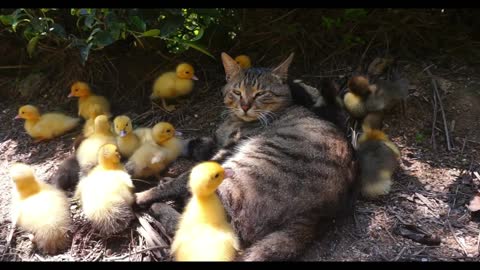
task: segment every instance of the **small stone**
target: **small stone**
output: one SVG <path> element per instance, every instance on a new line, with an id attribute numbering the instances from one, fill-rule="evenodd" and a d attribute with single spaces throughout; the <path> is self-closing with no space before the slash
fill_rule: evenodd
<path id="1" fill-rule="evenodd" d="M 113 253 L 111 249 L 107 249 L 105 252 L 107 256 L 111 256 Z"/>
<path id="2" fill-rule="evenodd" d="M 422 258 L 421 261 L 423 262 L 427 262 L 429 260 L 426 258 Z"/>
<path id="3" fill-rule="evenodd" d="M 194 114 L 194 117 L 197 118 L 198 118 L 198 114 Z"/>

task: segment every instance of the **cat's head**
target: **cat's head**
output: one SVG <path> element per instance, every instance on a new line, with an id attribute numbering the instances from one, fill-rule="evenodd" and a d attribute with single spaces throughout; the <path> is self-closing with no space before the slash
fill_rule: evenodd
<path id="1" fill-rule="evenodd" d="M 222 59 L 225 70 L 227 83 L 223 89 L 224 103 L 231 112 L 242 120 L 247 122 L 267 119 L 273 115 L 291 104 L 291 93 L 287 81 L 288 69 L 292 61 L 294 54 L 292 53 L 288 58 L 275 68 L 271 69 L 267 68 L 251 68 L 244 70 L 239 66 L 237 62 L 226 53 L 222 53 Z"/>

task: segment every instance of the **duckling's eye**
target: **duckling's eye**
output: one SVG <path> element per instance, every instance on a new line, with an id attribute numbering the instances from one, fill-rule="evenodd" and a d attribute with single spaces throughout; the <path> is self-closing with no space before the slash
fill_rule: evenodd
<path id="1" fill-rule="evenodd" d="M 184 73 L 188 74 L 191 72 L 187 71 Z"/>
<path id="2" fill-rule="evenodd" d="M 169 133 L 172 131 L 169 129 L 167 129 L 166 132 Z"/>
<path id="3" fill-rule="evenodd" d="M 128 127 L 129 124 L 128 123 L 124 126 Z"/>
<path id="4" fill-rule="evenodd" d="M 217 175 L 216 173 L 214 177 L 217 178 L 219 177 L 219 173 L 217 173 Z"/>
<path id="5" fill-rule="evenodd" d="M 80 90 L 78 89 L 73 90 L 76 92 L 77 92 Z"/>
<path id="6" fill-rule="evenodd" d="M 242 93 L 238 90 L 233 90 L 233 93 L 236 95 L 240 96 L 241 94 Z"/>

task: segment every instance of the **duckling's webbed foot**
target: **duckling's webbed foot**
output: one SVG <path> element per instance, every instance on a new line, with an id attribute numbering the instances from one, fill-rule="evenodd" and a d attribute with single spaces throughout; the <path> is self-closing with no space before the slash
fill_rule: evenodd
<path id="1" fill-rule="evenodd" d="M 175 105 L 168 105 L 167 106 L 166 101 L 163 97 L 161 100 L 162 106 L 166 111 L 170 112 L 174 110 L 175 110 Z"/>

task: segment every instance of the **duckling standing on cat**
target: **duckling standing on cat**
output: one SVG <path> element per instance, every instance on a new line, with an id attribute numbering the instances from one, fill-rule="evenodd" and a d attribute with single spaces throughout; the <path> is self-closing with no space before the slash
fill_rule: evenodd
<path id="1" fill-rule="evenodd" d="M 78 81 L 74 83 L 71 87 L 71 91 L 68 97 L 78 97 L 78 115 L 82 117 L 87 120 L 94 114 L 101 115 L 99 114 L 104 114 L 109 117 L 111 116 L 110 109 L 110 104 L 108 100 L 103 96 L 96 95 L 92 93 L 90 86 L 85 82 Z"/>
<path id="2" fill-rule="evenodd" d="M 98 154 L 98 165 L 85 177 L 80 180 L 75 193 L 75 199 L 79 200 L 86 217 L 91 221 L 94 228 L 104 235 L 107 235 L 119 232 L 126 228 L 134 217 L 132 206 L 134 199 L 133 191 L 134 187 L 130 176 L 125 170 L 123 166 L 120 162 L 120 156 L 117 146 L 110 144 L 106 144 L 99 149 Z"/>
<path id="3" fill-rule="evenodd" d="M 382 131 L 377 129 L 372 129 L 366 128 L 358 141 L 359 147 L 357 151 L 358 153 L 362 186 L 361 191 L 362 195 L 368 198 L 375 198 L 379 196 L 388 194 L 392 184 L 392 175 L 399 165 L 400 152 L 396 145 L 390 141 L 386 134 Z"/>
<path id="4" fill-rule="evenodd" d="M 224 179 L 232 176 L 232 171 L 223 168 L 216 162 L 209 161 L 200 163 L 193 168 L 190 174 L 189 187 L 193 194 L 180 218 L 178 227 L 171 247 L 171 251 L 176 261 L 233 261 L 239 249 L 238 238 L 227 219 L 226 213 L 224 207 L 215 192 Z"/>
<path id="5" fill-rule="evenodd" d="M 175 136 L 177 133 L 172 125 L 167 122 L 159 122 L 152 129 L 152 137 L 155 142 L 147 141 L 138 148 L 129 159 L 125 166 L 127 170 L 133 177 L 137 178 L 148 177 L 160 172 L 161 171 L 172 162 L 177 159 L 182 152 L 183 148 L 183 145 L 180 139 Z"/>
<path id="6" fill-rule="evenodd" d="M 25 105 L 19 108 L 18 114 L 14 119 L 26 119 L 24 126 L 27 133 L 37 142 L 54 138 L 66 133 L 76 127 L 79 123 L 80 119 L 71 117 L 60 113 L 46 113 L 41 115 L 39 111 L 35 106 L 31 105 Z"/>
<path id="7" fill-rule="evenodd" d="M 13 194 L 12 213 L 13 223 L 34 235 L 33 241 L 37 247 L 48 254 L 55 254 L 61 251 L 67 247 L 69 243 L 68 232 L 71 226 L 70 205 L 68 198 L 64 193 L 51 185 L 37 180 L 31 167 L 22 163 L 16 163 L 10 169 L 10 175 L 15 184 Z"/>
<path id="8" fill-rule="evenodd" d="M 120 152 L 123 157 L 129 158 L 135 151 L 140 146 L 141 142 L 139 138 L 136 134 L 132 132 L 133 130 L 131 119 L 128 116 L 123 115 L 117 116 L 114 120 L 114 129 L 117 134 L 117 144 Z"/>
<path id="9" fill-rule="evenodd" d="M 116 144 L 116 139 L 114 135 L 111 131 L 110 124 L 106 115 L 100 115 L 95 118 L 94 127 L 94 133 L 89 137 L 81 142 L 81 143 L 76 151 L 76 157 L 78 161 L 81 170 L 82 170 L 88 167 L 96 165 L 97 161 L 97 153 L 101 146 L 108 143 L 112 144 Z"/>
<path id="10" fill-rule="evenodd" d="M 173 105 L 167 105 L 165 99 L 171 99 L 189 94 L 192 91 L 194 84 L 192 80 L 198 80 L 194 73 L 194 67 L 187 63 L 181 63 L 176 67 L 176 71 L 167 72 L 162 74 L 155 80 L 152 93 L 150 97 L 152 100 L 155 99 L 160 98 L 162 103 L 163 108 L 168 111 L 173 111 L 176 107 Z"/>
<path id="11" fill-rule="evenodd" d="M 240 55 L 236 57 L 235 58 L 234 60 L 239 64 L 242 69 L 247 69 L 251 67 L 252 66 L 250 57 L 246 55 Z"/>

